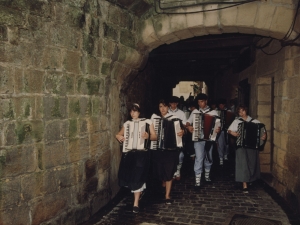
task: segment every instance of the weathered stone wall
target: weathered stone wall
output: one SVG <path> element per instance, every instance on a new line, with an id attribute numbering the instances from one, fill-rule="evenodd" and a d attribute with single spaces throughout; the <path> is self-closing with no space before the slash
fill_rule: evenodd
<path id="1" fill-rule="evenodd" d="M 250 115 L 258 119 L 265 124 L 268 131 L 268 141 L 260 156 L 262 172 L 272 174 L 273 179 L 266 179 L 289 203 L 295 211 L 300 211 L 300 192 L 299 163 L 300 159 L 299 142 L 300 113 L 298 105 L 299 105 L 300 92 L 298 86 L 300 85 L 299 68 L 300 51 L 298 46 L 296 47 L 286 47 L 276 54 L 272 55 L 267 55 L 258 49 L 254 64 L 240 74 L 240 80 L 248 78 L 251 85 L 251 92 Z M 274 41 L 269 46 L 263 49 L 266 52 L 271 54 L 277 52 L 281 47 L 280 42 Z"/>
<path id="2" fill-rule="evenodd" d="M 44 224 L 51 220 L 51 224 L 77 224 L 86 220 L 108 202 L 118 192 L 117 173 L 120 157 L 119 145 L 114 137 L 120 126 L 121 114 L 119 93 L 123 79 L 138 70 L 144 56 L 136 50 L 136 17 L 125 10 L 106 1 L 88 0 L 77 0 L 67 1 L 59 0 L 45 1 L 33 0 L 29 1 L 5 0 L 0 2 L 0 166 L 0 224 Z"/>

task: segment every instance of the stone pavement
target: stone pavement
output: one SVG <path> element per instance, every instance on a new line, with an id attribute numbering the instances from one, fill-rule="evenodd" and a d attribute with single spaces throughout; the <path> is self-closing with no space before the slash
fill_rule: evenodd
<path id="1" fill-rule="evenodd" d="M 234 160 L 226 161 L 224 167 L 217 166 L 216 160 L 212 170 L 213 184 L 205 184 L 203 180 L 201 183 L 202 187 L 199 191 L 194 191 L 193 161 L 189 159 L 185 161 L 182 170 L 182 179 L 179 181 L 174 181 L 171 195 L 173 203 L 169 205 L 164 204 L 164 190 L 160 185 L 160 183 L 153 180 L 148 185 L 144 196 L 140 202 L 140 213 L 136 214 L 132 213 L 133 196 L 128 189 L 121 189 L 120 194 L 106 207 L 102 210 L 89 221 L 83 225 L 165 225 L 193 224 L 214 225 L 231 225 L 235 224 L 248 225 L 266 225 L 279 224 L 286 225 L 290 224 L 295 225 L 300 225 L 299 217 L 291 212 L 278 195 L 262 181 L 258 181 L 250 185 L 248 195 L 241 192 L 241 184 L 237 184 L 234 180 Z M 243 215 L 248 217 L 243 219 Z M 239 218 L 239 220 L 232 219 Z"/>

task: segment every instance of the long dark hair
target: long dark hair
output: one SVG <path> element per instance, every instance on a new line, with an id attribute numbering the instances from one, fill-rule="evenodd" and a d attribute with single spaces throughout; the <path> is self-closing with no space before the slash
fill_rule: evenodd
<path id="1" fill-rule="evenodd" d="M 158 106 L 161 104 L 163 104 L 165 106 L 169 107 L 169 101 L 165 99 L 160 99 L 159 102 Z M 156 114 L 161 116 L 161 114 L 159 108 L 159 106 L 157 110 L 159 112 Z"/>

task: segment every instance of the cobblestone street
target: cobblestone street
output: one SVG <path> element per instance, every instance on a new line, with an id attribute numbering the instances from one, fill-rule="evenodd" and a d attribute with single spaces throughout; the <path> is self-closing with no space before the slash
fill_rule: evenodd
<path id="1" fill-rule="evenodd" d="M 185 165 L 182 169 L 182 179 L 179 181 L 174 181 L 171 193 L 173 203 L 169 205 L 164 204 L 164 190 L 158 182 L 152 182 L 152 186 L 148 184 L 146 193 L 140 202 L 140 213 L 136 214 L 132 213 L 133 195 L 126 189 L 121 189 L 119 200 L 113 200 L 111 206 L 107 207 L 100 212 L 92 219 L 83 225 L 115 225 L 119 224 L 130 225 L 153 225 L 157 224 L 162 225 L 194 224 L 213 225 L 248 224 L 258 225 L 277 224 L 287 225 L 290 224 L 294 225 L 299 224 L 299 218 L 290 212 L 288 208 L 280 201 L 280 197 L 263 182 L 259 181 L 254 183 L 250 186 L 248 195 L 241 192 L 241 186 L 234 181 L 234 170 L 232 161 L 227 162 L 224 167 L 214 166 L 211 176 L 213 180 L 213 184 L 206 184 L 202 181 L 200 190 L 194 191 L 193 160 L 185 161 Z M 239 222 L 232 219 L 238 216 L 249 216 L 249 218 Z"/>

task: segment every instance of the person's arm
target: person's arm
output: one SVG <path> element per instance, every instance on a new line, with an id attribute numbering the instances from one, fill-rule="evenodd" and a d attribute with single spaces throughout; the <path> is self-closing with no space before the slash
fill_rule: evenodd
<path id="1" fill-rule="evenodd" d="M 150 126 L 150 140 L 152 141 L 156 141 L 157 140 L 157 136 L 155 130 L 154 131 L 154 126 L 152 123 Z"/>
<path id="2" fill-rule="evenodd" d="M 125 140 L 124 135 L 124 126 L 123 126 L 116 136 L 117 140 L 121 143 Z"/>
<path id="3" fill-rule="evenodd" d="M 236 132 L 237 130 L 238 123 L 237 120 L 234 120 L 229 127 L 227 133 L 235 137 L 239 136 L 239 133 Z"/>

